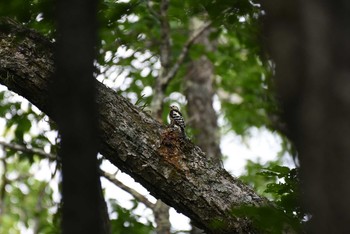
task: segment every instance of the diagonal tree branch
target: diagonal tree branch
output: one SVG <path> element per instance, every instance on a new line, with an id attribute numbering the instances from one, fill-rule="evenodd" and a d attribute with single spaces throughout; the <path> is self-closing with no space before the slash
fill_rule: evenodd
<path id="1" fill-rule="evenodd" d="M 147 207 L 153 210 L 155 205 L 146 198 L 146 197 L 139 193 L 135 190 L 127 186 L 117 179 L 115 178 L 113 174 L 107 172 L 100 169 L 99 172 L 101 176 L 102 176 L 112 183 L 125 191 L 129 193 L 136 199 L 140 202 L 144 203 L 146 207 Z M 46 152 L 40 149 L 36 148 L 29 148 L 23 145 L 14 143 L 9 143 L 2 141 L 0 141 L 0 145 L 4 147 L 5 148 L 31 154 L 36 154 L 42 157 L 42 158 L 46 158 L 52 160 L 57 160 L 57 156 Z"/>
<path id="2" fill-rule="evenodd" d="M 109 181 L 118 187 L 132 195 L 134 198 L 140 202 L 141 202 L 147 207 L 153 210 L 155 206 L 152 202 L 149 201 L 146 197 L 135 190 L 127 186 L 117 179 L 116 179 L 114 175 L 109 173 L 102 170 L 100 170 L 100 174 Z"/>
<path id="3" fill-rule="evenodd" d="M 205 156 L 201 149 L 189 141 L 181 139 L 180 133 L 175 130 L 164 126 L 107 87 L 96 81 L 97 94 L 96 101 L 99 107 L 99 151 L 105 158 L 139 182 L 153 195 L 192 219 L 195 224 L 203 229 L 208 233 L 255 233 L 256 231 L 250 219 L 232 216 L 232 209 L 243 205 L 262 206 L 270 204 L 265 198 L 259 196 L 249 187 L 231 175 L 222 168 L 214 168 L 205 160 Z M 2 19 L 0 23 L 0 68 L 0 83 L 29 100 L 54 120 L 53 107 L 48 104 L 48 87 L 51 82 L 50 78 L 54 69 L 52 57 L 52 46 L 48 40 L 33 31 Z"/>
<path id="4" fill-rule="evenodd" d="M 189 52 L 190 48 L 198 37 L 200 37 L 206 30 L 210 28 L 212 22 L 206 22 L 202 27 L 191 35 L 188 39 L 183 46 L 181 51 L 175 62 L 170 67 L 170 54 L 165 53 L 161 53 L 160 55 L 162 63 L 162 67 L 157 80 L 156 79 L 155 92 L 152 101 L 152 109 L 153 113 L 157 116 L 161 116 L 162 107 L 162 103 L 164 98 L 164 94 L 167 87 L 170 82 L 176 75 L 184 61 Z M 163 63 L 167 65 L 166 67 L 163 67 Z M 166 45 L 166 42 L 161 43 Z M 170 47 L 168 52 L 170 53 Z M 168 38 L 163 38 L 166 40 Z M 162 50 L 166 51 L 165 49 Z"/>
<path id="5" fill-rule="evenodd" d="M 177 73 L 181 65 L 184 61 L 189 52 L 189 50 L 190 48 L 197 38 L 211 26 L 211 22 L 206 22 L 200 29 L 191 36 L 190 37 L 183 46 L 182 50 L 180 54 L 175 62 L 165 77 L 164 77 L 162 82 L 167 85 L 170 81 Z"/>
<path id="6" fill-rule="evenodd" d="M 160 21 L 160 14 L 153 9 L 153 6 L 151 0 L 146 0 L 146 4 L 147 8 L 151 14 L 152 15 L 159 21 Z"/>
<path id="7" fill-rule="evenodd" d="M 23 145 L 14 143 L 9 143 L 2 141 L 0 141 L 0 145 L 1 145 L 6 148 L 11 149 L 22 152 L 32 154 L 36 154 L 44 158 L 47 158 L 53 161 L 58 159 L 57 158 L 56 155 L 50 154 L 52 153 L 47 153 L 43 150 L 35 148 L 29 148 Z"/>
<path id="8" fill-rule="evenodd" d="M 144 203 L 146 207 L 147 207 L 153 210 L 155 205 L 146 198 L 146 197 L 139 193 L 135 190 L 127 186 L 117 179 L 111 174 L 105 171 L 101 170 L 99 172 L 101 176 L 102 176 L 112 183 L 125 191 L 129 193 L 136 199 L 140 202 Z M 27 148 L 26 146 L 14 143 L 9 143 L 1 141 L 0 140 L 0 145 L 1 145 L 5 148 L 12 149 L 14 150 L 32 154 L 36 154 L 44 158 L 46 158 L 51 160 L 55 160 L 58 158 L 54 155 L 46 152 L 40 149 L 34 148 Z"/>

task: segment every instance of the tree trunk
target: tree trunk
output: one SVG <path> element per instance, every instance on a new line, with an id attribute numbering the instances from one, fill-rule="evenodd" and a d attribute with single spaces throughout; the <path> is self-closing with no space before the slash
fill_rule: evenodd
<path id="1" fill-rule="evenodd" d="M 163 81 L 168 73 L 171 64 L 171 60 L 170 27 L 168 17 L 169 0 L 161 0 L 160 5 L 159 19 L 161 26 L 161 36 L 160 41 L 161 41 L 159 57 L 161 65 L 158 76 L 155 82 L 153 89 L 153 95 L 151 105 L 151 109 L 152 117 L 158 121 L 162 121 L 163 103 L 165 97 L 165 93 L 169 82 Z M 157 234 L 170 234 L 171 224 L 169 218 L 169 213 L 170 207 L 162 201 L 163 200 L 158 199 L 155 206 L 153 210 L 156 226 L 157 224 L 156 231 Z"/>
<path id="2" fill-rule="evenodd" d="M 214 89 L 213 85 L 214 81 L 214 66 L 205 54 L 190 62 L 185 79 L 185 92 L 188 103 L 187 106 L 188 119 L 190 120 L 189 124 L 193 130 L 195 142 L 206 154 L 208 160 L 212 162 L 216 166 L 221 166 L 221 152 L 219 144 L 219 135 L 217 123 L 217 116 L 213 107 L 213 103 Z M 209 38 L 212 28 L 208 27 L 195 41 L 196 44 L 201 44 L 206 48 L 208 52 L 213 52 L 216 46 L 215 41 L 211 41 Z M 193 19 L 193 31 L 199 30 L 202 26 L 203 23 L 197 19 Z"/>
<path id="3" fill-rule="evenodd" d="M 53 83 L 49 90 L 55 115 L 61 137 L 60 157 L 62 158 L 62 198 L 63 202 L 62 217 L 62 233 L 109 233 L 107 212 L 103 198 L 101 186 L 99 178 L 97 158 L 98 147 L 97 128 L 97 115 L 95 85 L 96 81 L 93 76 L 94 67 L 93 63 L 96 56 L 95 48 L 97 40 L 96 16 L 97 12 L 97 1 L 72 0 L 62 0 L 57 2 L 57 31 L 58 35 L 55 53 L 55 62 L 57 68 L 53 76 Z"/>
<path id="4" fill-rule="evenodd" d="M 170 224 L 169 215 L 169 211 L 170 207 L 160 200 L 158 199 L 153 210 L 155 219 L 155 222 L 157 226 L 156 229 L 156 233 L 159 234 L 170 234 L 171 222 Z"/>
<path id="5" fill-rule="evenodd" d="M 244 205 L 261 206 L 270 204 L 267 200 L 257 195 L 249 186 L 245 185 L 222 168 L 214 167 L 205 160 L 206 156 L 201 149 L 188 140 L 183 139 L 179 132 L 160 124 L 146 113 L 136 107 L 112 90 L 97 82 L 96 87 L 96 102 L 99 107 L 98 113 L 99 121 L 99 152 L 113 164 L 131 176 L 149 190 L 151 194 L 188 216 L 194 222 L 208 233 L 257 233 L 251 221 L 246 218 L 239 218 L 232 215 L 232 209 Z M 32 30 L 27 29 L 20 25 L 15 25 L 3 20 L 0 23 L 4 30 L 0 31 L 0 82 L 10 89 L 26 98 L 54 120 L 58 117 L 54 114 L 53 108 L 48 101 L 48 87 L 53 82 L 49 79 L 54 70 L 52 58 L 52 44 Z"/>
<path id="6" fill-rule="evenodd" d="M 214 89 L 213 85 L 214 81 L 214 67 L 212 63 L 204 53 L 200 58 L 190 61 L 184 81 L 186 100 L 187 98 L 187 110 L 189 122 L 188 124 L 193 130 L 193 138 L 195 142 L 206 154 L 208 162 L 209 160 L 214 166 L 221 167 L 221 152 L 219 144 L 219 139 L 217 121 L 217 116 L 213 107 L 213 103 Z M 209 27 L 195 40 L 194 44 L 201 44 L 206 48 L 208 52 L 214 52 L 216 42 L 208 39 L 213 28 Z M 203 26 L 203 21 L 193 18 L 192 21 L 192 35 Z M 192 224 L 191 234 L 201 234 L 204 232 Z"/>
<path id="7" fill-rule="evenodd" d="M 277 85 L 284 111 L 284 117 L 288 125 L 290 135 L 298 150 L 302 177 L 302 187 L 305 195 L 304 200 L 305 207 L 311 212 L 312 216 L 309 228 L 310 233 L 350 233 L 349 216 L 350 204 L 350 172 L 349 168 L 350 162 L 350 67 L 350 26 L 350 1 L 323 1 L 311 0 L 309 1 L 292 1 L 274 2 L 266 1 L 266 32 L 268 43 L 273 59 L 276 63 L 276 77 Z"/>

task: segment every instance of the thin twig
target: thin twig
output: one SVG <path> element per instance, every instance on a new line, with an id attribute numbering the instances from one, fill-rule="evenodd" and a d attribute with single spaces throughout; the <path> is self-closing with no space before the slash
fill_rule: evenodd
<path id="1" fill-rule="evenodd" d="M 149 0 L 147 0 L 146 3 L 148 9 L 151 14 L 152 15 L 159 21 L 160 21 L 160 17 L 159 13 L 154 10 L 151 4 L 151 1 Z"/>
<path id="2" fill-rule="evenodd" d="M 184 60 L 188 54 L 190 48 L 196 39 L 207 29 L 211 26 L 211 22 L 208 22 L 204 24 L 205 25 L 200 29 L 194 34 L 190 37 L 184 45 L 181 52 L 176 61 L 165 77 L 163 77 L 162 82 L 164 86 L 168 86 L 167 85 L 170 81 L 177 73 Z"/>
<path id="3" fill-rule="evenodd" d="M 20 151 L 24 153 L 36 154 L 45 158 L 47 158 L 51 160 L 55 160 L 57 159 L 56 155 L 48 153 L 47 154 L 44 150 L 33 148 L 29 148 L 23 145 L 18 144 L 14 143 L 8 143 L 1 141 L 0 140 L 0 145 L 1 145 L 6 148 L 15 150 Z"/>
<path id="4" fill-rule="evenodd" d="M 152 202 L 149 201 L 146 197 L 139 193 L 135 190 L 127 186 L 117 179 L 116 179 L 114 175 L 109 173 L 102 170 L 100 170 L 100 175 L 104 177 L 109 181 L 120 188 L 129 193 L 137 200 L 140 202 L 142 202 L 147 207 L 153 210 L 155 206 Z"/>
<path id="5" fill-rule="evenodd" d="M 151 106 L 151 110 L 156 118 L 161 119 L 162 109 L 162 103 L 165 95 L 165 91 L 172 78 L 174 78 L 189 52 L 189 50 L 192 45 L 197 38 L 211 26 L 211 22 L 208 22 L 203 25 L 201 29 L 200 29 L 189 38 L 183 46 L 182 50 L 180 54 L 175 62 L 171 68 L 167 67 L 165 69 L 163 60 L 165 60 L 164 55 L 161 50 L 160 56 L 162 67 L 159 73 L 158 79 L 155 81 L 157 82 L 154 89 L 154 93 Z M 170 62 L 170 58 L 168 61 Z"/>

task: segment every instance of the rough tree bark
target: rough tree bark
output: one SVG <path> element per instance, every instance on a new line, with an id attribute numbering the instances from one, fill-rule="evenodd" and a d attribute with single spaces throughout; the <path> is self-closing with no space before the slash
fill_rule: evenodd
<path id="1" fill-rule="evenodd" d="M 311 224 L 309 228 L 310 233 L 350 233 L 349 216 L 350 204 L 350 156 L 350 68 L 349 64 L 350 60 L 350 1 L 343 1 L 309 0 L 311 1 L 288 1 L 278 2 L 265 1 L 266 17 L 266 28 L 267 44 L 276 63 L 276 76 L 277 86 L 284 110 L 284 118 L 288 125 L 288 131 L 298 150 L 302 177 L 302 186 L 304 193 L 304 203 L 312 215 Z"/>
<path id="2" fill-rule="evenodd" d="M 102 155 L 123 171 L 127 173 L 149 190 L 151 194 L 188 216 L 194 222 L 208 233 L 257 233 L 251 221 L 246 218 L 240 218 L 233 216 L 231 211 L 236 207 L 243 205 L 261 206 L 270 204 L 265 198 L 259 196 L 250 188 L 221 168 L 211 166 L 205 159 L 205 155 L 200 148 L 187 140 L 182 140 L 180 133 L 164 126 L 101 83 L 96 83 L 97 94 L 96 101 L 99 107 L 99 150 Z M 0 35 L 0 83 L 5 85 L 11 90 L 26 98 L 54 120 L 56 119 L 53 108 L 48 102 L 48 88 L 52 82 L 49 78 L 54 70 L 52 55 L 52 44 L 43 37 L 31 30 L 2 20 Z"/>

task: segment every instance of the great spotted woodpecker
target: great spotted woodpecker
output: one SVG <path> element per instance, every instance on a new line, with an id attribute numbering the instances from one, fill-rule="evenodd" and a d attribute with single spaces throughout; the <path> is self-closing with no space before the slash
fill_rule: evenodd
<path id="1" fill-rule="evenodd" d="M 177 106 L 173 105 L 170 106 L 170 111 L 169 116 L 171 121 L 170 126 L 173 127 L 175 125 L 179 127 L 180 128 L 183 135 L 185 138 L 185 122 L 183 117 L 182 114 Z"/>

